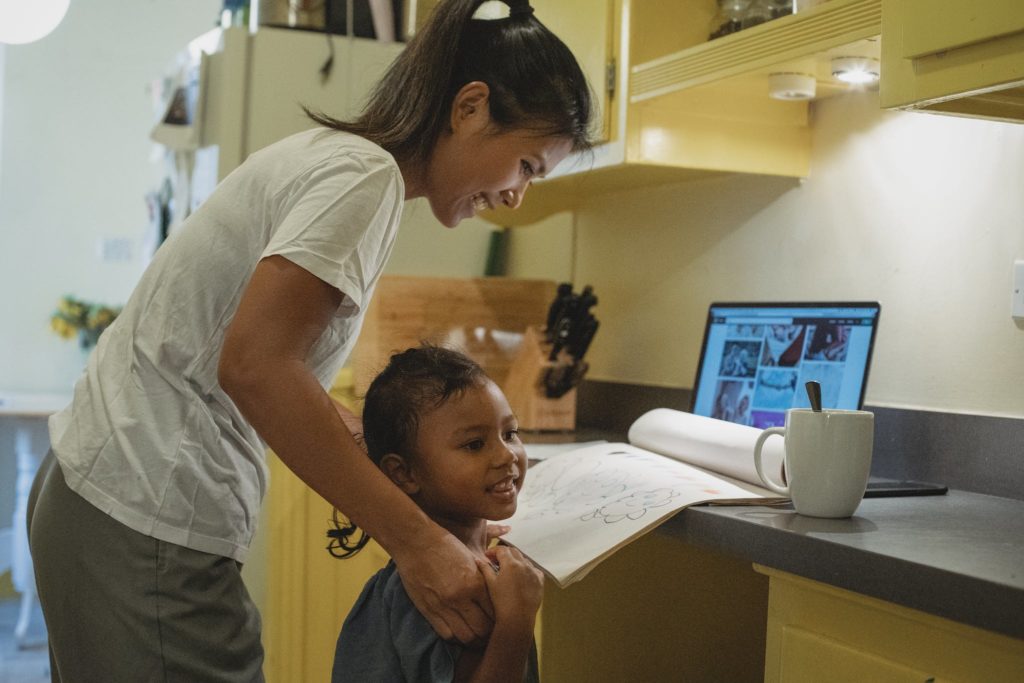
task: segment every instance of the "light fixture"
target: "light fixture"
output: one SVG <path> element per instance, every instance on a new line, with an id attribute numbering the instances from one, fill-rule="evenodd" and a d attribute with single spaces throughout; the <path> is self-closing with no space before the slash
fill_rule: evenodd
<path id="1" fill-rule="evenodd" d="M 814 98 L 816 91 L 816 80 L 813 76 L 801 73 L 783 72 L 769 73 L 769 96 L 774 99 L 785 100 L 806 100 Z"/>
<path id="2" fill-rule="evenodd" d="M 0 43 L 13 44 L 29 43 L 42 38 L 54 30 L 64 17 L 69 5 L 69 0 L 0 0 Z"/>
<path id="3" fill-rule="evenodd" d="M 851 84 L 866 84 L 873 83 L 879 80 L 880 70 L 880 60 L 868 57 L 836 57 L 831 60 L 832 77 L 840 81 Z"/>

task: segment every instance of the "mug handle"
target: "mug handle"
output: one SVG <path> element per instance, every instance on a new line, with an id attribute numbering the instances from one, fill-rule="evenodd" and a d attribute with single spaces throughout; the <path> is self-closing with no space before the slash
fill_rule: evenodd
<path id="1" fill-rule="evenodd" d="M 773 435 L 785 436 L 785 428 L 781 427 L 772 427 L 762 431 L 756 442 L 754 452 L 754 462 L 756 471 L 761 480 L 768 489 L 785 496 L 790 496 L 790 489 L 786 486 L 777 484 L 768 477 L 763 470 L 762 461 L 762 448 L 767 439 Z"/>

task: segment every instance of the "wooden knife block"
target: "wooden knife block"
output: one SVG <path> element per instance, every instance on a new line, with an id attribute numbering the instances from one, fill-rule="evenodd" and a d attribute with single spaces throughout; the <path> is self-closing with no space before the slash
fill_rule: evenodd
<path id="1" fill-rule="evenodd" d="M 518 352 L 514 359 L 503 387 L 510 404 L 518 419 L 520 429 L 526 431 L 571 431 L 575 429 L 576 411 L 576 388 L 558 398 L 546 397 L 543 381 L 546 371 L 557 364 L 549 360 L 551 345 L 546 342 L 540 328 L 530 325 L 526 330 Z"/>
<path id="2" fill-rule="evenodd" d="M 391 354 L 416 346 L 424 341 L 459 349 L 478 362 L 498 385 L 506 389 L 509 370 L 519 355 L 525 330 L 532 325 L 543 324 L 557 288 L 555 281 L 492 277 L 482 278 L 451 278 L 384 275 L 379 281 L 350 362 L 352 370 L 351 389 L 357 398 L 357 413 L 361 408 L 361 399 L 373 378 L 385 367 Z"/>

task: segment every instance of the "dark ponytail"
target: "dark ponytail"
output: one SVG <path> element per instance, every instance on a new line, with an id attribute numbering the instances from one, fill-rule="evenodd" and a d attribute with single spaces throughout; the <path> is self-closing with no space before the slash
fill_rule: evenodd
<path id="1" fill-rule="evenodd" d="M 574 152 L 591 148 L 592 96 L 585 78 L 571 51 L 533 15 L 533 10 L 525 0 L 505 0 L 510 9 L 509 18 L 489 20 L 471 18 L 484 0 L 446 0 L 438 5 L 375 87 L 363 112 L 351 123 L 306 109 L 307 114 L 320 125 L 360 135 L 378 144 L 400 160 L 423 164 L 429 157 L 438 138 L 447 129 L 451 104 L 456 93 L 467 83 L 480 80 L 490 87 L 490 116 L 501 130 L 520 128 L 535 130 L 538 134 L 569 138 Z"/>

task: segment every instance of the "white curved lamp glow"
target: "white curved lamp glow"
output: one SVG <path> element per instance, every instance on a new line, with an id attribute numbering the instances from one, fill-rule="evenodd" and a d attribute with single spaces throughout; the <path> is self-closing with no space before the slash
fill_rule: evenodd
<path id="1" fill-rule="evenodd" d="M 69 0 L 0 0 L 0 43 L 13 44 L 22 44 L 32 42 L 45 36 L 55 29 L 63 19 L 69 6 Z"/>

